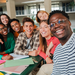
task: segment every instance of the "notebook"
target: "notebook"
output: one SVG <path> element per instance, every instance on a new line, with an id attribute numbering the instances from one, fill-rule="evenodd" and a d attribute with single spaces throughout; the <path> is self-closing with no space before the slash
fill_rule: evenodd
<path id="1" fill-rule="evenodd" d="M 3 64 L 1 65 L 0 66 L 0 71 L 6 72 L 11 74 L 12 73 L 20 74 L 29 66 L 27 65 L 16 66 L 10 67 L 4 67 L 4 64 Z"/>
<path id="2" fill-rule="evenodd" d="M 7 61 L 5 60 L 0 60 L 0 64 L 5 63 Z"/>

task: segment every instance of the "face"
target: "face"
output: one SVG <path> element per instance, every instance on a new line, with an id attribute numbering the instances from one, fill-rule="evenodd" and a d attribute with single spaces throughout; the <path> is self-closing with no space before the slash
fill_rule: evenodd
<path id="1" fill-rule="evenodd" d="M 3 34 L 1 35 L 6 36 L 8 32 L 7 27 L 3 25 L 0 24 L 0 34 Z"/>
<path id="2" fill-rule="evenodd" d="M 25 29 L 26 35 L 32 35 L 34 28 L 33 24 L 31 23 L 33 22 L 25 22 L 23 27 L 24 31 Z"/>
<path id="3" fill-rule="evenodd" d="M 38 14 L 38 18 L 41 20 L 48 20 L 48 14 L 47 14 L 44 12 L 39 12 Z"/>
<path id="4" fill-rule="evenodd" d="M 20 27 L 21 27 L 20 23 L 19 23 L 16 21 L 12 21 L 10 25 L 11 25 L 11 27 L 15 32 L 19 32 L 20 31 Z"/>
<path id="5" fill-rule="evenodd" d="M 53 15 L 52 15 L 49 21 L 51 31 L 59 40 L 63 40 L 64 39 L 69 38 L 71 31 L 71 27 L 70 29 L 71 24 L 69 20 L 63 15 L 60 13 L 61 14 L 57 13 Z"/>
<path id="6" fill-rule="evenodd" d="M 5 25 L 7 26 L 9 20 L 8 19 L 6 15 L 2 15 L 1 18 L 1 22 Z"/>
<path id="7" fill-rule="evenodd" d="M 44 22 L 43 21 L 40 25 L 40 33 L 42 36 L 43 37 L 47 38 L 51 36 L 50 28 L 48 24 Z"/>

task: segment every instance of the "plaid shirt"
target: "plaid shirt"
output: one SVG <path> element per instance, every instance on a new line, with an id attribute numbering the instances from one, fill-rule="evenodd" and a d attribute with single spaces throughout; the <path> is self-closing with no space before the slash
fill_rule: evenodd
<path id="1" fill-rule="evenodd" d="M 34 32 L 33 30 L 33 34 L 31 38 L 30 43 L 31 49 L 26 49 L 27 41 L 26 42 L 27 38 L 26 33 L 24 32 L 20 33 L 16 41 L 16 46 L 15 44 L 14 52 L 15 54 L 24 55 L 28 55 L 29 51 L 37 50 L 39 46 L 39 31 L 35 30 Z"/>

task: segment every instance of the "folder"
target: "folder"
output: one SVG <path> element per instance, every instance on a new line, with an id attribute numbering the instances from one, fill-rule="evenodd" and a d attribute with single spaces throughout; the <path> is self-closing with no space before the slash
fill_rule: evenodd
<path id="1" fill-rule="evenodd" d="M 13 60 L 6 60 L 5 64 L 4 62 L 4 67 L 9 67 L 16 66 L 27 65 L 34 64 L 33 60 L 31 59 L 33 58 L 28 58 L 26 59 Z"/>

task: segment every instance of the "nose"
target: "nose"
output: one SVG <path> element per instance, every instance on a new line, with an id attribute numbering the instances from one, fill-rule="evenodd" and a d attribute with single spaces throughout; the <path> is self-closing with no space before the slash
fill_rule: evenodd
<path id="1" fill-rule="evenodd" d="M 61 25 L 57 24 L 59 23 L 55 23 L 55 26 L 53 27 L 57 28 Z"/>

